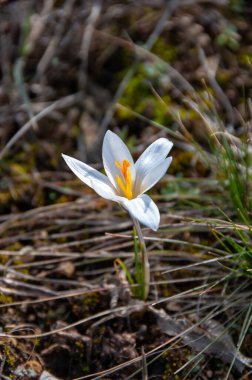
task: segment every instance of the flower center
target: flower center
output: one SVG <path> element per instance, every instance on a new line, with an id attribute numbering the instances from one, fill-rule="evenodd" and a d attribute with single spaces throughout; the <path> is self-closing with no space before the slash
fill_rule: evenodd
<path id="1" fill-rule="evenodd" d="M 133 198 L 132 191 L 132 182 L 131 173 L 129 167 L 130 167 L 130 163 L 126 160 L 123 160 L 122 164 L 118 161 L 115 162 L 116 165 L 120 170 L 122 174 L 124 180 L 123 181 L 119 175 L 116 176 L 116 178 L 117 182 L 126 198 L 128 199 L 132 199 Z"/>

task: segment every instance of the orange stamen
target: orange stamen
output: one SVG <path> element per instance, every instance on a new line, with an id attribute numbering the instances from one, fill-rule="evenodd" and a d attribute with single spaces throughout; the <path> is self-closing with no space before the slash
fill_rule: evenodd
<path id="1" fill-rule="evenodd" d="M 122 174 L 124 180 L 124 182 L 118 174 L 116 177 L 117 182 L 126 198 L 131 199 L 133 198 L 132 191 L 132 182 L 131 173 L 129 167 L 130 167 L 130 163 L 126 160 L 123 160 L 122 165 L 121 165 L 119 161 L 116 161 L 115 163 L 116 165 L 120 170 Z"/>

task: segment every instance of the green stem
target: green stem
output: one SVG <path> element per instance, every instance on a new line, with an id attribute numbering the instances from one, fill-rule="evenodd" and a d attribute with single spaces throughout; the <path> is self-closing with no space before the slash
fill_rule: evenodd
<path id="1" fill-rule="evenodd" d="M 141 279 L 142 277 L 141 273 L 141 269 L 139 261 L 139 251 L 138 238 L 135 226 L 133 226 L 133 231 L 134 247 L 135 265 L 136 276 L 136 280 L 138 284 L 141 283 Z"/>
<path id="2" fill-rule="evenodd" d="M 148 256 L 145 244 L 144 239 L 140 225 L 138 220 L 136 219 L 131 215 L 132 220 L 138 237 L 139 245 L 141 253 L 142 278 L 143 292 L 143 299 L 146 300 L 148 296 L 149 292 L 150 282 L 150 268 L 149 263 Z"/>

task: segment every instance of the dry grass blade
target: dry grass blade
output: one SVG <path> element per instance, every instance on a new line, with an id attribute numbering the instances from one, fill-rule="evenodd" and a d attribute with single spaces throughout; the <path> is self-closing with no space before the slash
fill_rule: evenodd
<path id="1" fill-rule="evenodd" d="M 0 152 L 0 159 L 4 159 L 3 158 L 13 145 L 16 144 L 19 139 L 36 123 L 43 118 L 48 115 L 55 110 L 60 109 L 64 109 L 71 106 L 76 103 L 80 95 L 79 93 L 75 93 L 77 94 L 69 95 L 67 96 L 54 102 L 45 108 L 40 112 L 37 114 L 22 127 L 8 142 Z"/>

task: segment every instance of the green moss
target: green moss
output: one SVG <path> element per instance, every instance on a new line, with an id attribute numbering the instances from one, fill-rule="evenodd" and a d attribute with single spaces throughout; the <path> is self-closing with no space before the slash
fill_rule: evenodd
<path id="1" fill-rule="evenodd" d="M 84 358 L 85 355 L 86 357 L 86 348 L 84 342 L 80 340 L 77 340 L 76 339 L 74 348 L 75 352 L 76 356 L 77 354 L 78 365 L 81 369 L 83 373 L 89 373 L 90 369 L 89 365 L 88 364 Z"/>
<path id="2" fill-rule="evenodd" d="M 86 295 L 83 299 L 83 304 L 88 307 L 91 308 L 95 308 L 98 304 L 99 306 L 100 300 L 100 295 L 97 293 L 93 293 Z"/>
<path id="3" fill-rule="evenodd" d="M 175 59 L 177 55 L 177 51 L 175 46 L 169 44 L 161 37 L 159 37 L 154 45 L 152 49 L 152 52 L 158 57 L 162 59 L 166 62 L 171 62 Z"/>
<path id="4" fill-rule="evenodd" d="M 169 350 L 165 351 L 162 356 L 162 360 L 165 364 L 165 369 L 163 375 L 163 380 L 179 380 L 185 375 L 184 371 L 182 371 L 177 374 L 174 373 L 181 367 L 181 366 L 187 362 L 191 354 L 191 350 L 188 348 L 182 348 L 184 349 L 179 349 Z"/>
<path id="5" fill-rule="evenodd" d="M 227 47 L 232 50 L 235 51 L 240 47 L 240 42 L 239 42 L 241 37 L 240 36 L 235 25 L 230 23 L 229 23 L 219 35 L 217 36 L 216 41 L 217 45 Z"/>
<path id="6" fill-rule="evenodd" d="M 11 303 L 13 302 L 13 298 L 11 296 L 3 294 L 0 294 L 0 304 L 6 304 Z"/>
<path id="7" fill-rule="evenodd" d="M 252 64 L 252 52 L 244 52 L 244 53 L 240 55 L 239 60 L 240 63 L 244 65 L 249 67 L 251 70 Z M 232 76 L 232 73 L 231 74 Z"/>
<path id="8" fill-rule="evenodd" d="M 104 336 L 106 331 L 106 327 L 105 326 L 101 326 L 97 331 L 95 336 L 93 338 L 93 344 L 97 345 L 98 347 L 101 344 L 103 337 Z"/>
<path id="9" fill-rule="evenodd" d="M 170 123 L 172 119 L 168 111 L 171 101 L 170 95 L 168 95 L 164 79 L 167 74 L 167 67 L 166 62 L 171 62 L 176 56 L 176 49 L 171 45 L 167 44 L 165 40 L 159 37 L 151 52 L 158 57 L 155 61 L 155 57 L 152 61 L 146 61 L 139 63 L 134 75 L 129 82 L 120 101 L 121 104 L 137 113 L 142 114 L 156 122 L 165 125 Z M 125 109 L 120 108 L 118 111 L 118 116 L 122 119 L 128 119 L 132 118 L 131 112 L 124 108 Z M 162 101 L 153 94 L 152 87 L 156 89 Z M 119 78 L 122 79 L 125 75 L 125 71 L 119 72 Z"/>
<path id="10" fill-rule="evenodd" d="M 7 246 L 7 250 L 14 251 L 14 252 L 18 251 L 23 247 L 21 243 L 20 242 L 17 242 L 13 243 Z M 0 257 L 2 256 L 1 254 Z"/>
<path id="11" fill-rule="evenodd" d="M 225 69 L 221 68 L 217 70 L 217 73 L 216 78 L 219 84 L 223 85 L 228 83 L 233 77 L 233 72 L 230 70 Z"/>
<path id="12" fill-rule="evenodd" d="M 150 82 L 155 82 L 155 76 L 151 73 L 151 80 L 148 76 L 149 70 L 146 70 L 146 64 L 140 64 L 135 75 L 129 83 L 121 99 L 120 98 L 120 103 L 129 109 L 129 111 L 126 109 L 117 109 L 118 116 L 122 119 L 127 119 L 132 118 L 131 109 L 137 113 L 145 115 L 153 120 L 161 124 L 167 124 L 171 121 L 171 117 L 168 112 L 168 107 L 171 101 L 170 97 L 168 95 L 164 95 L 161 101 L 154 96 L 151 89 Z"/>
<path id="13" fill-rule="evenodd" d="M 173 157 L 173 163 L 170 169 L 169 173 L 172 174 L 176 174 L 176 175 L 180 174 L 183 176 L 189 175 L 190 176 L 191 167 L 191 163 L 193 159 L 194 155 L 194 152 L 190 152 L 189 150 L 188 152 L 184 151 L 186 152 L 181 152 L 180 154 Z M 177 186 L 179 186 L 173 182 L 173 186 L 176 186 L 176 191 L 178 190 Z M 184 193 L 188 191 L 188 189 L 184 189 Z M 169 189 L 171 189 L 171 184 L 169 184 Z"/>
<path id="14" fill-rule="evenodd" d="M 7 344 L 4 348 L 4 354 L 6 358 L 6 362 L 8 365 L 8 366 L 12 367 L 16 364 L 17 360 L 16 356 L 13 353 L 10 346 L 8 345 Z"/>

